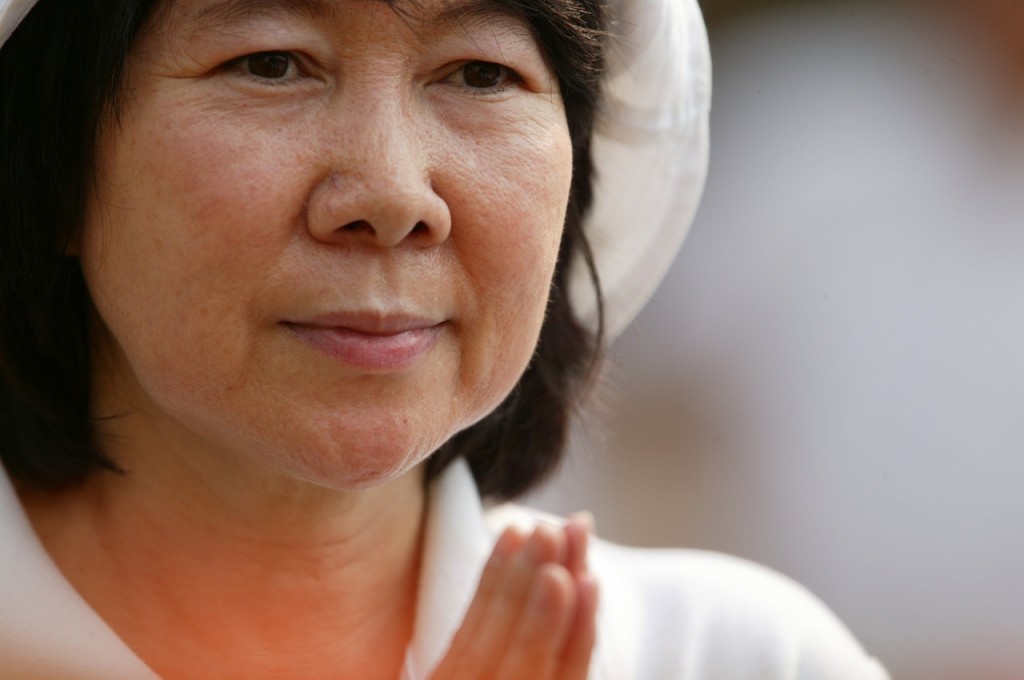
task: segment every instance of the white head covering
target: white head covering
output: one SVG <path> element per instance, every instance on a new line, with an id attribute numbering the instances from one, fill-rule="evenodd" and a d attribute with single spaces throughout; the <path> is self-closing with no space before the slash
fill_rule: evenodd
<path id="1" fill-rule="evenodd" d="M 711 91 L 711 68 L 707 37 L 697 0 L 618 0 L 612 33 L 617 36 L 612 42 L 602 104 L 593 143 L 596 180 L 593 206 L 585 227 L 592 246 L 606 300 L 606 330 L 609 338 L 618 335 L 640 310 L 655 289 L 674 258 L 693 219 L 703 189 L 708 159 L 708 121 Z M 596 301 L 586 269 L 580 261 L 574 265 L 570 291 L 573 303 L 585 319 L 596 319 Z M 0 47 L 5 42 L 37 0 L 0 0 Z"/>
<path id="2" fill-rule="evenodd" d="M 35 4 L 36 0 L 0 0 L 0 47 L 4 44 L 14 30 L 31 8 Z"/>
<path id="3" fill-rule="evenodd" d="M 609 49 L 609 65 L 593 145 L 596 179 L 593 207 L 584 226 L 594 252 L 605 298 L 606 328 L 609 339 L 616 336 L 628 325 L 653 293 L 675 257 L 695 215 L 707 173 L 709 137 L 708 122 L 711 99 L 711 61 L 704 23 L 696 0 L 619 0 L 612 30 L 615 36 Z M 575 266 L 571 291 L 574 306 L 587 318 L 595 315 L 596 303 L 585 267 Z"/>

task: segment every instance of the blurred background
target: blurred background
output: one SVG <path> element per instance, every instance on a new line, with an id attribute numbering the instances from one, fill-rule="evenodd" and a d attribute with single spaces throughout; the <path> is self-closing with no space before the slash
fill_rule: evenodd
<path id="1" fill-rule="evenodd" d="M 686 244 L 658 294 L 612 349 L 612 365 L 589 413 L 576 432 L 572 455 L 558 478 L 527 502 L 561 513 L 589 507 L 604 538 L 638 546 L 682 546 L 728 552 L 763 563 L 799 580 L 826 601 L 897 680 L 1024 680 L 1024 182 L 1024 3 L 1014 0 L 828 1 L 704 0 L 715 67 L 711 170 L 705 198 Z"/>

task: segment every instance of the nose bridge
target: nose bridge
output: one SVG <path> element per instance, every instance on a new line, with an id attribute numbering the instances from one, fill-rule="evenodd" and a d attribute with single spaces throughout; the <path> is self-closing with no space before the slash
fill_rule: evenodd
<path id="1" fill-rule="evenodd" d="M 367 82 L 351 87 L 332 104 L 325 125 L 328 131 L 324 145 L 328 160 L 327 178 L 315 192 L 310 207 L 310 225 L 318 238 L 353 238 L 352 234 L 372 239 L 379 245 L 394 246 L 415 233 L 420 241 L 435 242 L 447 237 L 450 217 L 444 200 L 435 193 L 432 184 L 430 154 L 422 121 L 398 88 L 389 83 Z"/>
<path id="2" fill-rule="evenodd" d="M 354 174 L 364 181 L 390 181 L 397 185 L 410 181 L 420 180 L 429 181 L 426 150 L 416 137 L 415 129 L 417 124 L 409 105 L 394 88 L 369 83 L 343 105 L 343 112 L 336 116 L 336 123 L 340 128 L 340 145 L 334 152 L 348 157 L 341 160 L 346 166 L 346 174 Z"/>

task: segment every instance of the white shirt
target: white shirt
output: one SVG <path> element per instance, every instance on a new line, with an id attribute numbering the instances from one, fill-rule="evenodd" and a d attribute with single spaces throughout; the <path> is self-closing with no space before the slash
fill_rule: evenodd
<path id="1" fill-rule="evenodd" d="M 819 601 L 797 585 L 765 569 L 730 557 L 701 552 L 627 549 L 595 539 L 589 561 L 601 587 L 597 646 L 591 670 L 591 680 L 884 680 L 888 677 L 879 664 L 866 656 L 852 636 Z M 5 679 L 153 679 L 157 677 L 80 597 L 56 567 L 37 538 L 6 475 L 0 473 L 0 671 Z M 405 661 L 404 680 L 425 680 L 444 653 L 473 596 L 479 575 L 499 532 L 509 524 L 558 520 L 511 504 L 484 511 L 468 466 L 460 460 L 442 474 L 430 491 L 415 633 Z"/>

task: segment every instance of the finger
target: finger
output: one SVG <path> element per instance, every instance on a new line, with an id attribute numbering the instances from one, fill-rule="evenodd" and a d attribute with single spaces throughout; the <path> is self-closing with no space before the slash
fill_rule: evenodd
<path id="1" fill-rule="evenodd" d="M 522 534 L 506 531 L 493 553 L 466 617 L 444 659 L 433 676 L 434 680 L 462 678 L 484 678 L 491 680 L 496 674 L 509 648 L 518 619 L 528 597 L 531 581 L 539 565 L 551 561 L 560 555 L 560 544 L 565 542 L 560 532 L 550 527 L 537 527 L 527 540 Z"/>
<path id="2" fill-rule="evenodd" d="M 557 676 L 558 680 L 587 680 L 592 654 L 596 641 L 596 619 L 599 591 L 596 579 L 589 572 L 576 577 L 577 596 L 576 606 L 569 634 L 564 646 L 562 660 Z"/>
<path id="3" fill-rule="evenodd" d="M 582 525 L 585 530 L 591 534 L 596 534 L 596 519 L 593 513 L 586 510 L 573 513 L 568 516 L 568 520 Z"/>
<path id="4" fill-rule="evenodd" d="M 565 527 L 567 554 L 565 565 L 574 576 L 579 576 L 587 571 L 587 555 L 589 534 L 593 525 L 592 515 L 588 513 L 578 513 L 570 516 Z"/>
<path id="5" fill-rule="evenodd" d="M 548 563 L 539 567 L 531 584 L 529 597 L 517 624 L 514 637 L 497 680 L 562 680 L 555 673 L 561 664 L 565 642 L 570 633 L 570 629 L 576 607 L 577 589 L 573 577 L 564 566 Z"/>
<path id="6" fill-rule="evenodd" d="M 514 559 L 503 580 L 499 585 L 499 590 L 488 609 L 486 626 L 480 628 L 478 634 L 480 646 L 489 650 L 501 649 L 503 653 L 498 653 L 486 658 L 481 664 L 482 677 L 489 680 L 495 676 L 506 655 L 530 595 L 532 582 L 542 565 L 555 563 L 560 559 L 564 559 L 565 543 L 563 531 L 554 527 L 539 524 Z"/>
<path id="7" fill-rule="evenodd" d="M 504 644 L 501 648 L 488 649 L 487 644 L 493 644 L 494 638 L 481 638 L 480 631 L 486 626 L 488 614 L 508 577 L 508 573 L 513 567 L 515 556 L 522 550 L 527 538 L 524 532 L 516 527 L 510 527 L 499 537 L 485 566 L 475 595 L 464 619 L 452 642 L 446 655 L 431 677 L 435 680 L 450 680 L 479 677 L 478 671 L 481 659 L 489 660 L 505 654 Z"/>
<path id="8" fill-rule="evenodd" d="M 522 549 L 527 540 L 526 534 L 519 527 L 509 527 L 500 536 L 484 569 L 473 600 L 464 620 L 462 628 L 479 629 L 482 625 L 489 610 L 507 579 L 510 571 L 513 567 L 515 557 Z"/>

